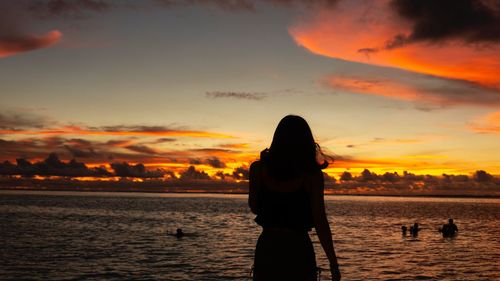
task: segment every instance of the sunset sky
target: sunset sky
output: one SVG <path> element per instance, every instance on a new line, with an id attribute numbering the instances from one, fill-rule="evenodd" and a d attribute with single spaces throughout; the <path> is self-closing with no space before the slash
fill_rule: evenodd
<path id="1" fill-rule="evenodd" d="M 378 173 L 406 170 L 416 174 L 471 174 L 479 169 L 500 176 L 500 3 L 493 0 L 448 0 L 438 1 L 382 0 L 378 1 L 360 0 L 317 1 L 311 0 L 171 0 L 128 1 L 66 0 L 0 1 L 0 160 L 15 161 L 19 157 L 35 161 L 44 159 L 53 151 L 65 160 L 74 158 L 93 167 L 115 162 L 143 163 L 149 168 L 161 168 L 178 173 L 191 165 L 212 175 L 219 171 L 230 173 L 238 167 L 247 167 L 270 142 L 277 123 L 287 114 L 302 115 L 309 123 L 317 141 L 326 152 L 337 160 L 326 172 L 336 177 L 346 169 L 356 174 L 366 168 Z"/>

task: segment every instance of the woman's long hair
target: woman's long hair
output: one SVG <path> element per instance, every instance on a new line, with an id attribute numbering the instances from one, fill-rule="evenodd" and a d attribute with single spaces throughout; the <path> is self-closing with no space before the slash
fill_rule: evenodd
<path id="1" fill-rule="evenodd" d="M 310 128 L 307 122 L 302 117 L 294 115 L 286 115 L 279 123 L 275 131 L 271 145 L 269 149 L 265 149 L 261 154 L 261 160 L 265 163 L 269 170 L 270 175 L 274 178 L 280 180 L 285 180 L 294 178 L 299 176 L 303 173 L 311 172 L 323 169 L 327 167 L 329 163 L 325 160 L 321 163 L 318 162 L 318 158 L 324 156 L 319 146 L 315 141 Z"/>

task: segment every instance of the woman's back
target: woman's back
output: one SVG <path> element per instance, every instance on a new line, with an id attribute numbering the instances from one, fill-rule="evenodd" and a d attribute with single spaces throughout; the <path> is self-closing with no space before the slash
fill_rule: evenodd
<path id="1" fill-rule="evenodd" d="M 275 180 L 269 174 L 266 165 L 258 160 L 252 166 L 258 170 L 258 174 L 261 182 L 261 188 L 259 189 L 256 213 L 257 213 L 256 222 L 263 227 L 279 227 L 300 230 L 309 230 L 313 227 L 313 223 L 309 195 L 306 189 L 306 180 L 307 175 L 301 175 L 292 179 L 284 181 Z"/>
<path id="2" fill-rule="evenodd" d="M 306 121 L 300 116 L 288 115 L 281 120 L 277 127 L 270 147 L 261 152 L 260 160 L 251 164 L 249 171 L 249 197 L 248 201 L 251 211 L 257 215 L 255 221 L 263 228 L 257 242 L 254 259 L 254 281 L 280 280 L 295 281 L 311 281 L 316 279 L 316 265 L 314 248 L 307 232 L 314 226 L 320 242 L 330 262 L 332 275 L 334 280 L 340 280 L 340 274 L 332 241 L 331 232 L 326 215 L 324 204 L 324 180 L 322 170 L 328 166 L 328 161 L 320 162 L 322 154 L 319 146 L 315 142 L 311 131 Z"/>

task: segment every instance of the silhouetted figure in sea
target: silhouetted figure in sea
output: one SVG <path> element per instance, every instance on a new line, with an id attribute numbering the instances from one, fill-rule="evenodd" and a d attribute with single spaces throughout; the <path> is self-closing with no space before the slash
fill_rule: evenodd
<path id="1" fill-rule="evenodd" d="M 328 162 L 319 163 L 317 157 L 323 156 L 319 146 L 315 142 L 308 124 L 303 118 L 298 116 L 288 115 L 281 120 L 274 134 L 270 148 L 261 152 L 260 160 L 253 163 L 250 168 L 249 189 L 249 205 L 252 212 L 257 215 L 255 220 L 263 229 L 256 246 L 254 260 L 254 271 L 253 280 L 259 281 L 266 280 L 308 281 L 316 280 L 317 270 L 314 249 L 308 233 L 314 227 L 323 248 L 329 261 L 332 280 L 340 280 L 341 277 L 332 239 L 332 235 L 325 211 L 324 202 L 324 182 L 322 169 L 328 167 Z"/>
<path id="2" fill-rule="evenodd" d="M 458 231 L 458 228 L 455 223 L 454 225 L 453 219 L 450 218 L 448 221 L 448 224 L 444 224 L 440 230 L 440 232 L 442 232 L 443 237 L 451 237 L 455 236 Z"/>
<path id="3" fill-rule="evenodd" d="M 407 236 L 407 226 L 406 225 L 402 225 L 401 229 L 402 233 L 403 236 Z"/>
<path id="4" fill-rule="evenodd" d="M 167 232 L 167 235 L 173 236 L 179 238 L 181 238 L 187 235 L 181 228 L 177 228 L 175 232 L 176 233 L 171 233 Z"/>
<path id="5" fill-rule="evenodd" d="M 418 234 L 421 229 L 420 227 L 419 229 L 419 225 L 418 223 L 414 223 L 414 225 L 410 227 L 410 234 L 414 237 L 418 236 Z"/>

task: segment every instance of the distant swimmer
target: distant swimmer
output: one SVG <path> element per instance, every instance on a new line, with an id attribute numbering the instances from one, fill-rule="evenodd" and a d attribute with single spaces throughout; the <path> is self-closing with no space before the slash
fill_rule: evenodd
<path id="1" fill-rule="evenodd" d="M 174 236 L 178 238 L 181 238 L 185 236 L 185 234 L 181 228 L 177 228 L 175 233 L 167 233 L 167 235 Z"/>
<path id="2" fill-rule="evenodd" d="M 422 229 L 419 228 L 419 224 L 418 223 L 414 223 L 414 225 L 410 227 L 410 234 L 414 237 L 418 236 L 418 232 Z"/>
<path id="3" fill-rule="evenodd" d="M 441 229 L 438 230 L 442 233 L 443 237 L 451 237 L 455 236 L 458 231 L 456 224 L 454 224 L 453 219 L 450 218 L 448 221 L 448 224 L 444 224 Z"/>
<path id="4" fill-rule="evenodd" d="M 406 225 L 402 225 L 401 229 L 403 237 L 404 236 L 408 235 L 407 234 L 407 226 Z"/>
<path id="5" fill-rule="evenodd" d="M 194 237 L 199 236 L 195 233 L 188 233 L 184 232 L 181 228 L 177 228 L 175 232 L 174 233 L 170 232 L 167 232 L 167 235 L 172 236 L 173 236 L 180 239 L 180 238 L 187 237 Z"/>

